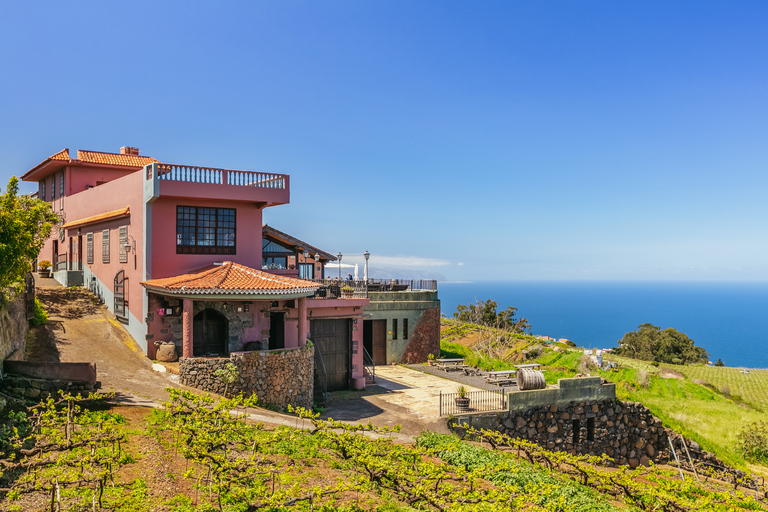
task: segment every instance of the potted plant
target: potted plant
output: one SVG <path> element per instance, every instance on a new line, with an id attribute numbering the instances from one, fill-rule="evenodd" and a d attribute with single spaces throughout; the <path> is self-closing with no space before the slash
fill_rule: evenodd
<path id="1" fill-rule="evenodd" d="M 435 356 L 433 353 L 429 353 L 427 359 L 429 360 L 427 361 L 429 366 L 433 366 L 435 363 Z"/>
<path id="2" fill-rule="evenodd" d="M 49 260 L 43 260 L 37 263 L 38 271 L 40 277 L 50 278 L 50 271 L 52 264 Z"/>
<path id="3" fill-rule="evenodd" d="M 345 298 L 352 298 L 353 294 L 354 291 L 352 287 L 348 285 L 346 285 L 341 288 L 342 297 Z"/>
<path id="4" fill-rule="evenodd" d="M 460 411 L 465 411 L 469 410 L 469 406 L 470 400 L 467 388 L 463 385 L 459 385 L 457 388 L 457 397 L 455 398 L 455 402 L 457 406 Z"/>

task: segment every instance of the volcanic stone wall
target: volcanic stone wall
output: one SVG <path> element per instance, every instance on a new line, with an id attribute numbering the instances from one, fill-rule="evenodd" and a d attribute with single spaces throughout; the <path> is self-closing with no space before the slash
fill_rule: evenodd
<path id="1" fill-rule="evenodd" d="M 440 336 L 440 308 L 433 308 L 424 311 L 421 316 L 412 334 L 409 342 L 401 358 L 401 362 L 423 362 L 428 360 L 428 355 L 432 354 L 437 357 L 440 353 L 440 348 L 439 344 Z"/>
<path id="2" fill-rule="evenodd" d="M 650 460 L 657 462 L 669 460 L 667 435 L 661 421 L 640 403 L 626 403 L 615 400 L 587 400 L 573 402 L 567 405 L 549 405 L 514 411 L 483 420 L 477 417 L 469 419 L 461 418 L 462 423 L 503 432 L 512 437 L 525 439 L 534 442 L 551 451 L 565 451 L 572 454 L 600 455 L 604 453 L 613 458 L 618 466 L 626 464 L 632 466 L 647 465 Z"/>
<path id="3" fill-rule="evenodd" d="M 179 368 L 181 383 L 208 392 L 224 395 L 226 386 L 224 382 L 213 373 L 218 369 L 223 368 L 229 363 L 235 364 L 238 371 L 238 380 L 229 386 L 227 395 L 231 397 L 241 392 L 246 396 L 257 395 L 260 406 L 273 405 L 282 408 L 288 405 L 305 407 L 311 409 L 313 401 L 314 382 L 313 378 L 314 364 L 314 347 L 308 346 L 303 348 L 268 351 L 234 352 L 227 358 L 181 358 Z"/>
<path id="4" fill-rule="evenodd" d="M 0 312 L 0 361 L 7 359 L 21 360 L 24 356 L 28 323 L 26 316 L 25 300 L 24 293 L 19 293 L 13 299 L 12 298 Z"/>

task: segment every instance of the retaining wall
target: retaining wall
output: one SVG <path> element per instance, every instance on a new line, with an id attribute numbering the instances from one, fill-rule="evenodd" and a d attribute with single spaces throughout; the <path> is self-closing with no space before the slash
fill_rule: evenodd
<path id="1" fill-rule="evenodd" d="M 22 360 L 24 356 L 26 343 L 26 336 L 28 328 L 28 323 L 26 315 L 25 300 L 24 293 L 19 293 L 17 296 L 10 300 L 0 312 L 0 360 L 10 359 L 17 360 Z"/>
<path id="2" fill-rule="evenodd" d="M 224 395 L 226 384 L 213 374 L 218 368 L 224 368 L 227 363 L 232 363 L 238 368 L 239 379 L 228 387 L 227 396 L 234 396 L 241 392 L 247 396 L 256 395 L 261 406 L 269 404 L 283 408 L 288 405 L 305 407 L 309 409 L 313 406 L 314 377 L 314 348 L 310 345 L 301 348 L 269 351 L 234 352 L 227 358 L 181 358 L 179 368 L 181 383 L 208 392 Z"/>

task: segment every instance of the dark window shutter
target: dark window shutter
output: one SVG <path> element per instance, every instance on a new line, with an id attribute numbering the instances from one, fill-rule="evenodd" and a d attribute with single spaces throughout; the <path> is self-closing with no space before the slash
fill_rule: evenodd
<path id="1" fill-rule="evenodd" d="M 110 247 L 109 245 L 110 233 L 109 229 L 107 229 L 102 231 L 102 263 L 110 263 Z"/>
<path id="2" fill-rule="evenodd" d="M 87 264 L 92 265 L 94 262 L 93 234 L 94 233 L 88 233 L 86 236 L 86 242 L 87 260 Z"/>

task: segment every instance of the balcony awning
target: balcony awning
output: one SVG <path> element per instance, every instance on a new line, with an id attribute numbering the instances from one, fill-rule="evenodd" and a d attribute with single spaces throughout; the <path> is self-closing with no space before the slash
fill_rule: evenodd
<path id="1" fill-rule="evenodd" d="M 65 223 L 61 228 L 68 229 L 80 227 L 87 225 L 94 224 L 124 217 L 130 217 L 130 210 L 127 205 L 125 208 L 104 213 L 88 217 Z"/>
<path id="2" fill-rule="evenodd" d="M 320 284 L 309 281 L 277 275 L 254 269 L 229 261 L 218 263 L 178 276 L 150 280 L 141 283 L 147 290 L 165 295 L 213 298 L 257 298 L 267 300 L 281 298 L 296 298 L 313 295 Z"/>

